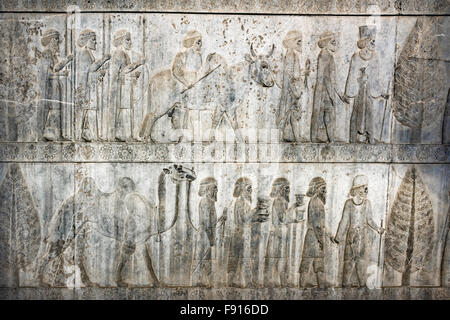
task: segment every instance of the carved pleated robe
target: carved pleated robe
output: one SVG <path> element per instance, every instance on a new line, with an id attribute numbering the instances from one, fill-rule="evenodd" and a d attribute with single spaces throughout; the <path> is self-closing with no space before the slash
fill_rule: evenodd
<path id="1" fill-rule="evenodd" d="M 377 53 L 374 50 L 372 56 L 367 59 L 363 58 L 360 52 L 354 53 L 351 59 L 349 71 L 346 84 L 345 93 L 348 97 L 355 98 L 354 100 L 350 123 L 350 143 L 365 142 L 367 138 L 363 135 L 368 131 L 370 143 L 374 143 L 374 138 L 379 132 L 374 123 L 374 114 L 378 111 L 374 109 L 374 99 L 381 96 L 381 89 L 379 83 L 379 61 Z"/>

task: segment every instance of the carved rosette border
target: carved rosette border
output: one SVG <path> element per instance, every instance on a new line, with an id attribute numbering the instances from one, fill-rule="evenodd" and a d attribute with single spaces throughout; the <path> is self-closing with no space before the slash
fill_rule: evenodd
<path id="1" fill-rule="evenodd" d="M 180 163 L 186 162 L 207 163 L 347 163 L 434 163 L 443 164 L 450 163 L 450 145 L 397 145 L 381 144 L 377 145 L 359 144 L 233 144 L 216 143 L 210 144 L 195 143 L 165 144 L 127 143 L 68 143 L 0 143 L 0 162 L 53 162 L 60 163 L 87 162 L 117 162 L 132 163 L 136 162 L 155 163 L 175 162 Z"/>

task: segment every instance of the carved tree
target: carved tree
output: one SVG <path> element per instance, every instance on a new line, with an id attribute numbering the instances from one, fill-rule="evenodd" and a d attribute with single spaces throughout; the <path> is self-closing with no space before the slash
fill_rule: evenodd
<path id="1" fill-rule="evenodd" d="M 411 142 L 420 143 L 421 137 L 422 127 L 433 124 L 441 114 L 445 103 L 447 88 L 445 87 L 446 83 L 446 72 L 445 61 L 439 58 L 440 54 L 439 49 L 439 42 L 435 29 L 438 22 L 432 19 L 419 18 L 409 35 L 405 45 L 400 54 L 395 71 L 394 82 L 394 92 L 392 108 L 395 118 L 403 125 L 412 129 Z"/>
<path id="2" fill-rule="evenodd" d="M 407 171 L 398 191 L 392 207 L 389 221 L 387 227 L 385 242 L 385 262 L 397 271 L 402 273 L 402 286 L 410 286 L 411 273 L 422 269 L 431 259 L 434 235 L 435 231 L 433 218 L 434 214 L 430 198 L 424 184 L 415 167 L 411 166 Z"/>
<path id="3" fill-rule="evenodd" d="M 41 239 L 41 231 L 38 213 L 31 194 L 18 164 L 11 164 L 0 186 L 0 285 L 15 286 L 19 285 L 19 271 L 27 271 L 29 266 L 33 263 L 38 253 Z"/>

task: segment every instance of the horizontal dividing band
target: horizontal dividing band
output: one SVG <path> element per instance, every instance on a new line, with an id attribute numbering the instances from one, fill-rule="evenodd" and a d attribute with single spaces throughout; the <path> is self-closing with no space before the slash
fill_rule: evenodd
<path id="1" fill-rule="evenodd" d="M 0 143 L 0 162 L 62 162 L 66 163 L 77 162 L 122 162 L 137 163 L 142 162 L 155 163 L 174 162 L 227 163 L 349 163 L 433 163 L 445 164 L 450 162 L 450 145 L 433 145 L 411 144 L 394 145 L 386 144 L 303 144 L 275 143 L 271 144 L 217 143 L 207 144 L 195 143 L 161 144 L 137 143 Z"/>

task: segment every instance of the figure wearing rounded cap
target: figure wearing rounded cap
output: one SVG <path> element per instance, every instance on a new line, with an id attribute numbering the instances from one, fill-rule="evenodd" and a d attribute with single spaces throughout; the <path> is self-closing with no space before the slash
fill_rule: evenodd
<path id="1" fill-rule="evenodd" d="M 176 55 L 173 63 L 172 70 L 173 74 L 186 88 L 190 88 L 199 79 L 201 75 L 202 61 L 201 48 L 202 50 L 202 35 L 197 31 L 193 30 L 188 32 L 183 40 L 183 45 L 184 49 Z"/>
<path id="2" fill-rule="evenodd" d="M 378 227 L 372 218 L 372 210 L 370 200 L 367 199 L 368 191 L 368 178 L 363 175 L 359 175 L 354 178 L 350 192 L 350 198 L 345 203 L 342 217 L 335 237 L 330 240 L 337 243 L 345 242 L 344 257 L 343 280 L 342 287 L 362 287 L 366 286 L 366 274 L 368 258 L 368 250 L 370 247 L 368 241 L 368 228 L 372 229 L 381 235 L 384 231 L 383 227 Z"/>
<path id="3" fill-rule="evenodd" d="M 359 38 L 357 45 L 360 50 L 352 55 L 346 84 L 344 100 L 348 103 L 350 98 L 354 98 L 353 107 L 350 122 L 350 143 L 374 143 L 375 132 L 379 132 L 379 130 L 375 130 L 374 115 L 378 112 L 375 110 L 376 100 L 381 97 L 387 100 L 388 94 L 383 94 L 380 85 L 379 59 L 375 46 L 376 30 L 375 26 L 359 26 Z"/>
<path id="4" fill-rule="evenodd" d="M 328 31 L 321 34 L 318 45 L 321 50 L 318 57 L 317 66 L 317 78 L 314 93 L 314 99 L 311 123 L 311 142 L 318 143 L 326 143 L 335 141 L 336 111 L 336 107 L 339 99 L 344 100 L 338 92 L 336 85 L 336 70 L 334 56 L 336 49 L 336 35 Z"/>

